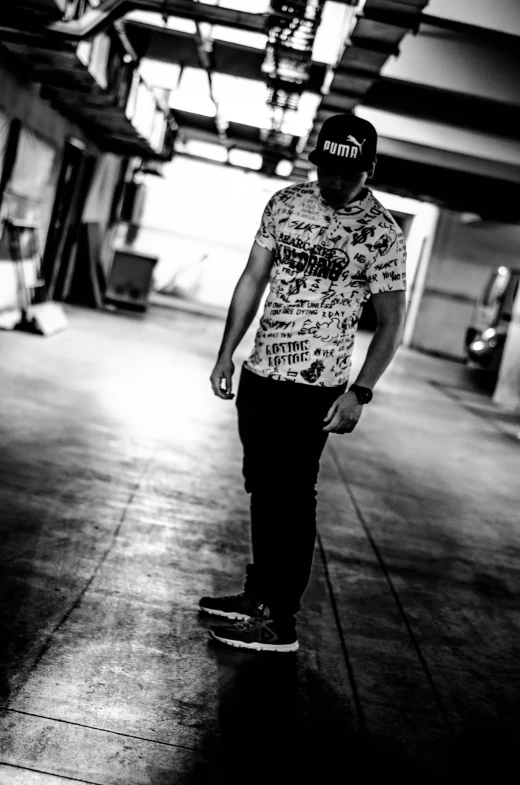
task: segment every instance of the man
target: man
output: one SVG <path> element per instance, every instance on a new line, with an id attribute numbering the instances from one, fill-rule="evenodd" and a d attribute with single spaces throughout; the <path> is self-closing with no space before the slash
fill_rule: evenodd
<path id="1" fill-rule="evenodd" d="M 329 433 L 351 433 L 372 396 L 372 390 L 401 344 L 405 313 L 405 243 L 397 224 L 364 184 L 373 174 L 376 160 L 377 132 L 371 124 L 349 113 L 330 117 L 321 128 L 316 147 L 308 156 L 317 167 L 317 182 L 297 184 L 278 191 L 267 204 L 248 261 L 233 295 L 218 358 L 210 378 L 214 394 L 225 400 L 232 400 L 233 353 L 253 320 L 268 283 L 269 289 L 253 350 L 242 369 L 237 397 L 238 425 L 244 452 L 243 470 L 246 490 L 251 496 L 251 532 L 253 563 L 247 566 L 244 592 L 229 597 L 202 597 L 199 607 L 203 612 L 227 618 L 229 623 L 211 628 L 209 636 L 229 646 L 264 651 L 294 652 L 298 647 L 295 618 L 310 575 L 316 534 L 316 487 L 320 457 Z M 371 296 L 377 318 L 377 327 L 356 382 L 347 390 L 354 336 L 364 302 Z"/>

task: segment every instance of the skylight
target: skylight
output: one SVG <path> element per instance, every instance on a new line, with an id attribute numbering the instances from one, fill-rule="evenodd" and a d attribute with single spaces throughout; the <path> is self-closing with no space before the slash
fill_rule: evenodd
<path id="1" fill-rule="evenodd" d="M 226 120 L 262 128 L 270 125 L 267 103 L 268 86 L 262 81 L 243 78 L 217 72 L 213 76 L 213 84 L 215 97 L 219 105 L 219 110 Z"/>
<path id="2" fill-rule="evenodd" d="M 170 101 L 170 108 L 202 115 L 209 117 L 214 117 L 216 113 L 216 108 L 210 97 L 208 76 L 206 72 L 202 69 L 187 67 L 183 70 L 178 89 L 171 92 Z"/>
<path id="3" fill-rule="evenodd" d="M 181 71 L 181 66 L 176 63 L 168 63 L 147 58 L 143 58 L 139 64 L 139 72 L 147 84 L 151 87 L 172 90 L 176 88 L 178 84 Z"/>
<path id="4" fill-rule="evenodd" d="M 217 72 L 212 76 L 214 96 L 218 104 L 220 114 L 224 120 L 260 128 L 270 128 L 272 124 L 272 110 L 267 104 L 268 87 L 263 81 L 234 76 Z M 170 96 L 170 104 L 171 108 L 212 117 L 216 115 L 216 108 L 210 97 L 208 77 L 204 70 L 187 67 L 183 71 L 179 86 Z M 309 133 L 312 127 L 314 117 L 321 99 L 321 95 L 303 92 L 300 98 L 297 110 L 286 111 L 281 130 L 294 136 L 303 137 Z M 150 81 L 151 86 L 157 86 Z"/>

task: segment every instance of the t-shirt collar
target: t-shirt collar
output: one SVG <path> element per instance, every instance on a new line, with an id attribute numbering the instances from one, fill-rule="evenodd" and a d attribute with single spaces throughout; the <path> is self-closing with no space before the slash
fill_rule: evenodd
<path id="1" fill-rule="evenodd" d="M 365 207 L 369 197 L 370 191 L 365 185 L 356 198 L 343 207 L 336 209 L 326 203 L 321 194 L 317 181 L 315 182 L 316 195 L 322 207 L 330 211 L 339 216 L 347 216 L 354 211 L 358 215 L 360 205 L 361 206 Z"/>

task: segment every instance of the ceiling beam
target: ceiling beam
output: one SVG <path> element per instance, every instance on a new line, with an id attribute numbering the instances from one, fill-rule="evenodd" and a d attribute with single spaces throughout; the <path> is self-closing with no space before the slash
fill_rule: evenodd
<path id="1" fill-rule="evenodd" d="M 438 167 L 506 181 L 520 185 L 520 166 L 500 161 L 494 161 L 482 158 L 418 144 L 398 139 L 387 137 L 379 135 L 378 144 L 378 156 L 383 156 L 414 162 L 427 164 Z"/>
<path id="2" fill-rule="evenodd" d="M 139 22 L 127 21 L 124 26 L 130 42 L 138 56 L 170 63 L 181 63 L 185 66 L 200 67 L 197 54 L 195 35 L 186 32 L 160 28 Z M 214 71 L 265 82 L 265 76 L 262 69 L 266 51 L 234 43 L 216 39 L 213 43 Z M 320 93 L 328 67 L 321 63 L 312 63 L 309 69 L 309 79 L 305 84 L 305 92 Z"/>
<path id="3" fill-rule="evenodd" d="M 187 18 L 200 22 L 207 22 L 224 26 L 236 27 L 240 29 L 256 32 L 264 32 L 267 15 L 243 12 L 202 3 L 196 3 L 191 0 L 103 0 L 98 7 L 89 11 L 78 20 L 63 22 L 56 22 L 45 29 L 54 34 L 67 38 L 78 39 L 89 38 L 102 31 L 113 21 L 121 18 L 128 12 L 134 10 L 148 11 Z"/>
<path id="4" fill-rule="evenodd" d="M 520 41 L 519 36 L 503 31 L 486 28 L 468 23 L 430 15 L 424 13 L 420 15 L 420 24 L 449 31 L 458 35 L 468 37 L 499 48 L 505 47 L 512 48 L 518 51 Z"/>
<path id="5" fill-rule="evenodd" d="M 370 87 L 359 102 L 361 105 L 397 114 L 502 136 L 516 137 L 520 122 L 520 95 L 518 105 L 506 104 L 502 102 L 401 80 L 382 77 Z M 335 106 L 341 111 L 342 102 L 348 102 L 351 97 L 350 92 L 339 89 L 340 84 L 334 81 L 334 89 L 322 101 L 329 106 Z"/>
<path id="6" fill-rule="evenodd" d="M 403 25 L 416 33 L 420 25 L 427 25 L 448 31 L 493 45 L 508 46 L 517 49 L 519 44 L 519 37 L 506 31 L 483 27 L 470 23 L 420 12 L 422 8 L 428 4 L 422 1 L 405 3 L 400 0 L 388 0 L 372 2 L 368 0 L 363 9 L 362 16 L 369 19 L 391 25 Z M 337 0 L 335 1 L 349 5 L 356 5 L 350 0 Z"/>
<path id="7" fill-rule="evenodd" d="M 480 174 L 457 170 L 428 163 L 408 160 L 383 154 L 379 155 L 374 177 L 371 181 L 372 188 L 434 202 L 446 208 L 461 211 L 475 212 L 486 219 L 504 222 L 520 222 L 520 183 L 503 180 L 496 176 L 485 177 Z"/>

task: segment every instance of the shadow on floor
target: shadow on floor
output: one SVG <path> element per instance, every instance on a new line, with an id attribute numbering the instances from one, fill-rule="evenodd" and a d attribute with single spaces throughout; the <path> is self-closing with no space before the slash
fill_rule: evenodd
<path id="1" fill-rule="evenodd" d="M 379 778 L 398 778 L 399 782 L 415 782 L 440 773 L 435 763 L 413 759 L 405 752 L 399 740 L 370 737 L 361 728 L 351 709 L 319 674 L 302 665 L 300 653 L 288 655 L 251 653 L 228 650 L 216 642 L 208 642 L 209 653 L 217 665 L 219 685 L 219 712 L 220 738 L 217 749 L 213 739 L 201 744 L 201 762 L 196 764 L 186 782 L 250 783 L 316 783 L 371 782 Z"/>

